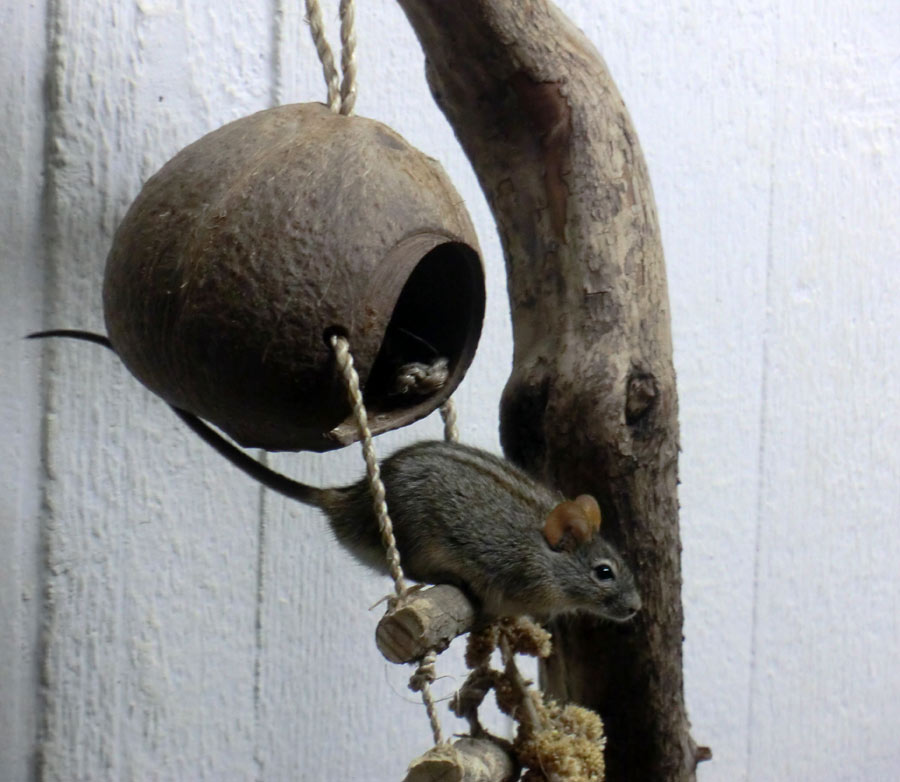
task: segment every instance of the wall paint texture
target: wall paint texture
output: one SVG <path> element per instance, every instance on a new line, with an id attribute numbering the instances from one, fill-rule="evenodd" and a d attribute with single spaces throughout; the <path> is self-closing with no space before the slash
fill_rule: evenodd
<path id="1" fill-rule="evenodd" d="M 100 279 L 112 232 L 143 181 L 185 143 L 229 120 L 277 102 L 322 100 L 323 81 L 297 0 L 34 0 L 2 0 L 0 208 L 0 622 L 0 779 L 391 780 L 429 744 L 428 723 L 401 670 L 384 662 L 371 641 L 380 610 L 366 610 L 390 589 L 339 551 L 318 515 L 255 486 L 197 441 L 105 351 L 83 343 L 25 343 L 20 336 L 40 327 L 102 328 Z M 695 738 L 715 751 L 700 780 L 896 780 L 900 775 L 900 309 L 900 56 L 900 4 L 870 0 L 764 0 L 749 11 L 724 0 L 619 4 L 564 0 L 559 4 L 600 48 L 632 112 L 653 177 L 667 255 L 681 408 L 686 692 Z M 457 395 L 464 440 L 499 452 L 496 405 L 510 367 L 511 341 L 501 250 L 478 184 L 424 82 L 421 51 L 399 8 L 387 0 L 359 1 L 359 113 L 384 121 L 443 164 L 466 200 L 481 239 L 488 273 L 488 313 L 479 355 Z M 274 455 L 269 463 L 303 480 L 321 484 L 349 482 L 362 472 L 356 448 L 326 455 Z M 377 441 L 382 453 L 441 431 L 437 416 Z M 448 694 L 463 671 L 458 648 L 442 657 L 439 694 Z M 325 12 L 332 40 L 337 41 L 336 1 Z"/>

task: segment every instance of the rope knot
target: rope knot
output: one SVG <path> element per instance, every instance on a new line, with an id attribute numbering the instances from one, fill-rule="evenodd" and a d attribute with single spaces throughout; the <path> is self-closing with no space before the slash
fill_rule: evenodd
<path id="1" fill-rule="evenodd" d="M 437 655 L 435 651 L 431 650 L 421 660 L 414 674 L 410 677 L 409 688 L 415 692 L 422 692 L 431 684 L 436 680 L 436 661 Z"/>
<path id="2" fill-rule="evenodd" d="M 413 362 L 400 366 L 391 392 L 396 395 L 404 395 L 410 393 L 423 396 L 430 394 L 444 386 L 449 378 L 449 364 L 447 358 L 441 357 L 429 364 L 422 362 Z"/>

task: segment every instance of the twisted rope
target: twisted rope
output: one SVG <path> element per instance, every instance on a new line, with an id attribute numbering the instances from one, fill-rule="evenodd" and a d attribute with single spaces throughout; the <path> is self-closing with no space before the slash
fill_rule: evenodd
<path id="1" fill-rule="evenodd" d="M 371 432 L 369 428 L 367 414 L 359 384 L 359 377 L 355 369 L 347 338 L 336 335 L 331 337 L 330 343 L 335 353 L 337 363 L 346 384 L 348 396 L 359 431 L 362 449 L 367 468 L 367 475 L 374 508 L 389 569 L 394 582 L 397 599 L 404 599 L 409 591 L 402 568 L 391 521 L 387 508 L 385 489 L 380 473 Z"/>
<path id="2" fill-rule="evenodd" d="M 499 636 L 499 644 L 501 652 L 501 658 L 505 671 L 510 683 L 521 699 L 521 713 L 511 715 L 516 719 L 530 732 L 534 732 L 543 728 L 543 723 L 527 684 L 521 675 L 515 660 L 515 654 L 511 644 L 509 635 L 506 629 L 501 626 Z"/>
<path id="3" fill-rule="evenodd" d="M 410 591 L 404 576 L 389 514 L 387 508 L 385 490 L 377 460 L 372 435 L 368 425 L 368 419 L 348 340 L 341 336 L 333 335 L 329 341 L 335 353 L 337 363 L 345 382 L 360 436 L 370 490 L 389 569 L 395 585 L 395 603 L 404 600 Z M 423 658 L 410 680 L 410 688 L 421 693 L 431 726 L 435 744 L 443 743 L 442 732 L 435 702 L 430 687 L 435 678 L 435 665 L 438 653 L 431 649 Z"/>
<path id="4" fill-rule="evenodd" d="M 325 35 L 324 22 L 318 0 L 305 0 L 307 18 L 310 28 L 313 41 L 322 66 L 327 89 L 327 105 L 333 112 L 338 112 L 340 108 L 340 83 L 331 48 Z"/>
<path id="5" fill-rule="evenodd" d="M 444 424 L 444 438 L 447 442 L 451 442 L 455 443 L 459 441 L 458 419 L 456 406 L 453 398 L 448 398 L 444 404 L 440 407 L 440 414 Z"/>
<path id="6" fill-rule="evenodd" d="M 436 666 L 437 652 L 432 649 L 427 652 L 420 662 L 416 671 L 410 679 L 409 688 L 414 691 L 420 691 L 430 722 L 435 745 L 443 744 L 443 737 L 435 701 L 429 685 L 436 679 Z"/>
<path id="7" fill-rule="evenodd" d="M 342 79 L 339 78 L 332 51 L 325 35 L 325 27 L 319 0 L 305 0 L 306 13 L 313 41 L 322 66 L 327 89 L 327 105 L 333 112 L 348 115 L 352 114 L 357 92 L 356 80 L 357 76 L 355 21 L 355 0 L 341 0 L 340 5 L 341 28 L 340 33 L 342 45 L 341 62 Z"/>
<path id="8" fill-rule="evenodd" d="M 352 114 L 357 92 L 356 81 L 357 75 L 356 52 L 355 16 L 354 0 L 340 0 L 340 17 L 341 23 L 340 34 L 342 46 L 341 57 L 341 67 L 343 75 L 340 90 L 341 103 L 340 113 L 346 115 Z"/>

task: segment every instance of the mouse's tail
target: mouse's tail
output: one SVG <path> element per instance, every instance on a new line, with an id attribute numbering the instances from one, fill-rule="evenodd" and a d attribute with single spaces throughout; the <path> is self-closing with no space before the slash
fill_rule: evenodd
<path id="1" fill-rule="evenodd" d="M 268 488 L 292 499 L 322 509 L 327 502 L 332 490 L 315 487 L 296 481 L 269 468 L 247 454 L 225 438 L 194 414 L 170 404 L 170 408 L 198 436 L 235 466 L 252 478 Z M 104 335 L 76 329 L 55 329 L 36 332 L 27 335 L 28 339 L 55 337 L 73 338 L 103 346 L 116 353 L 109 339 Z"/>
<path id="2" fill-rule="evenodd" d="M 52 329 L 31 333 L 26 336 L 27 339 L 35 339 L 53 337 L 60 337 L 71 338 L 89 342 L 103 346 L 114 352 L 115 351 L 108 337 L 104 335 L 83 330 L 71 329 Z"/>

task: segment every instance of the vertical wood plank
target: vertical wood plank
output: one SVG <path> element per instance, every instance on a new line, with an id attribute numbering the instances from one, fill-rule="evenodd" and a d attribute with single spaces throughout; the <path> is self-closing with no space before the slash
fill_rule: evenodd
<path id="1" fill-rule="evenodd" d="M 259 491 L 248 482 L 231 481 L 216 458 L 186 433 L 165 406 L 136 383 L 111 354 L 84 343 L 49 344 L 44 541 L 47 569 L 43 773 L 46 779 L 244 779 L 253 775 L 253 687 Z M 266 0 L 217 4 L 170 0 L 101 4 L 79 0 L 57 0 L 50 5 L 51 55 L 48 89 L 50 111 L 47 230 L 50 237 L 48 325 L 102 329 L 100 293 L 103 263 L 115 226 L 142 182 L 181 146 L 224 121 L 266 105 L 270 88 L 271 11 Z"/>
<path id="2" fill-rule="evenodd" d="M 0 321 L 3 327 L 0 339 L 0 554 L 0 778 L 22 780 L 34 778 L 33 750 L 37 734 L 39 688 L 38 646 L 41 593 L 39 509 L 41 464 L 40 443 L 40 351 L 22 339 L 25 334 L 42 327 L 44 250 L 40 229 L 44 128 L 42 83 L 45 55 L 45 8 L 43 3 L 4 5 L 0 11 L 0 27 L 4 32 L 4 44 L 0 49 L 0 73 L 4 87 L 0 97 L 0 226 Z"/>
<path id="3" fill-rule="evenodd" d="M 389 580 L 371 575 L 339 548 L 320 513 L 267 492 L 265 498 L 260 640 L 258 756 L 264 779 L 311 779 L 384 780 L 401 778 L 409 762 L 432 744 L 428 722 L 419 698 L 405 687 L 411 670 L 386 663 L 374 646 L 374 629 L 384 607 L 367 608 L 392 590 Z M 468 442 L 499 452 L 496 411 L 510 361 L 510 331 L 502 258 L 490 214 L 474 176 L 448 125 L 433 103 L 425 83 L 422 51 L 394 0 L 375 0 L 357 5 L 359 89 L 355 113 L 385 122 L 443 165 L 461 193 L 475 222 L 488 271 L 488 309 L 481 345 L 466 379 L 457 392 L 463 437 Z M 283 102 L 323 101 L 325 94 L 322 73 L 303 16 L 302 3 L 279 0 L 277 99 Z M 345 484 L 360 478 L 365 468 L 357 446 L 335 453 L 272 456 L 270 462 L 283 471 L 315 485 Z M 442 436 L 437 415 L 406 429 L 379 437 L 375 443 L 382 457 L 410 441 Z M 464 674 L 459 647 L 441 657 L 439 673 L 454 677 L 436 684 L 438 696 L 449 694 Z M 339 50 L 338 1 L 322 2 L 328 36 L 337 57 Z M 462 728 L 442 703 L 439 707 L 447 734 Z"/>
<path id="4" fill-rule="evenodd" d="M 781 4 L 769 285 L 757 607 L 749 754 L 751 779 L 894 780 L 900 768 L 900 682 L 895 671 L 900 649 L 900 614 L 897 609 L 900 551 L 900 396 L 897 392 L 900 369 L 900 253 L 896 239 L 900 197 L 900 63 L 897 53 L 900 7 L 895 3 L 807 2 Z"/>

